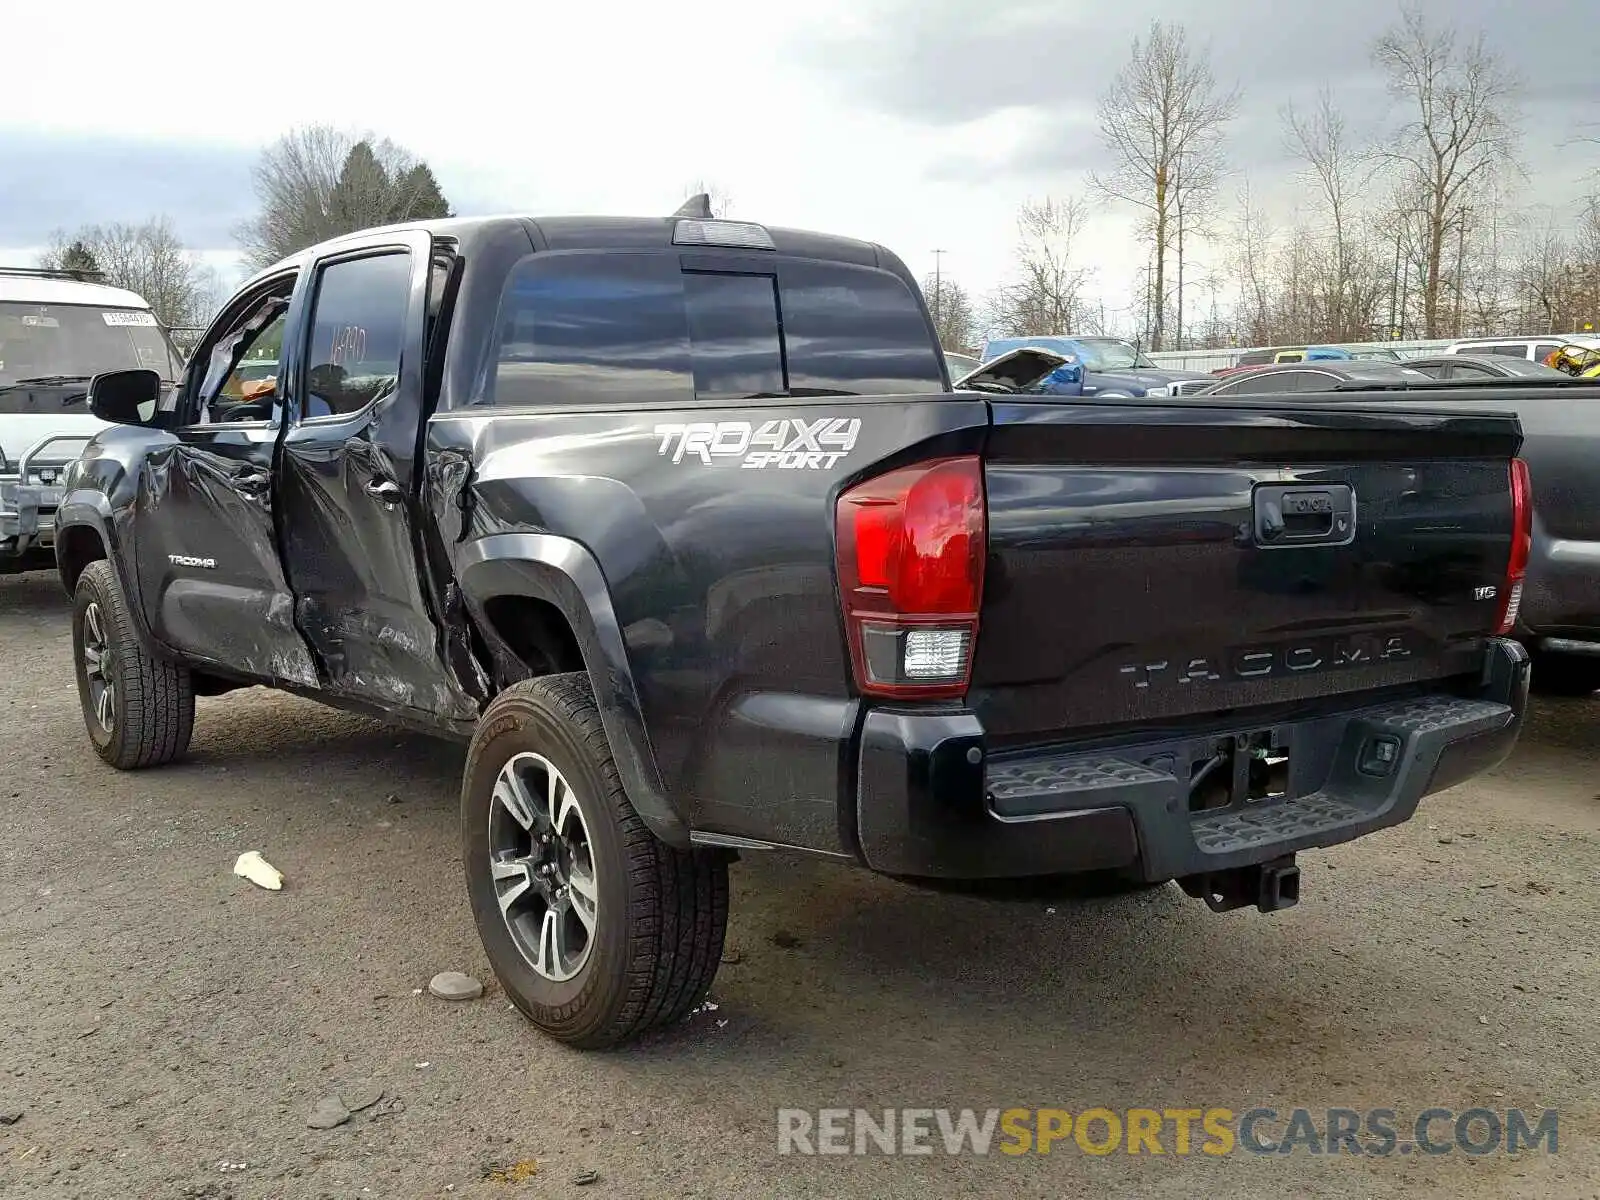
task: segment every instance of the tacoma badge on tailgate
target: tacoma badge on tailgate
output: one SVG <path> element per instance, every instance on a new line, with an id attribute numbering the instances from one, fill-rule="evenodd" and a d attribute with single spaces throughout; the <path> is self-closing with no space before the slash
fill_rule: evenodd
<path id="1" fill-rule="evenodd" d="M 1163 685 L 1195 684 L 1242 680 L 1272 676 L 1299 675 L 1412 657 L 1402 635 L 1373 634 L 1340 636 L 1274 646 L 1238 647 L 1212 658 L 1196 657 L 1175 662 L 1163 661 L 1120 666 L 1119 674 L 1131 677 L 1134 687 L 1142 689 Z"/>

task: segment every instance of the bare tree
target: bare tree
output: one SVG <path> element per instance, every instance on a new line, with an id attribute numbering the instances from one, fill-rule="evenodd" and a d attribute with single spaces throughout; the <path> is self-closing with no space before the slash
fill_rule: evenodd
<path id="1" fill-rule="evenodd" d="M 1247 181 L 1239 194 L 1239 214 L 1235 225 L 1232 271 L 1237 281 L 1238 297 L 1235 303 L 1235 329 L 1237 338 L 1246 345 L 1260 345 L 1272 340 L 1271 254 L 1272 250 L 1272 231 L 1266 216 L 1255 204 Z"/>
<path id="2" fill-rule="evenodd" d="M 1418 8 L 1406 6 L 1397 25 L 1380 36 L 1373 48 L 1374 61 L 1385 72 L 1391 94 L 1411 110 L 1394 137 L 1387 155 L 1400 171 L 1404 185 L 1417 196 L 1422 218 L 1422 321 L 1424 337 L 1439 337 L 1444 327 L 1441 298 L 1445 259 L 1450 238 L 1455 234 L 1459 257 L 1464 251 L 1471 191 L 1486 184 L 1488 174 L 1511 165 L 1518 131 L 1517 99 L 1520 81 L 1488 47 L 1482 34 L 1462 44 L 1453 30 L 1431 28 Z"/>
<path id="3" fill-rule="evenodd" d="M 1321 319 L 1327 340 L 1353 340 L 1367 333 L 1371 318 L 1358 299 L 1358 274 L 1365 274 L 1360 263 L 1365 231 L 1359 198 L 1375 172 L 1373 154 L 1352 137 L 1342 113 L 1337 109 L 1330 91 L 1325 85 L 1309 113 L 1302 113 L 1287 105 L 1283 111 L 1288 150 L 1305 164 L 1305 171 L 1316 189 L 1317 205 L 1327 223 L 1327 269 L 1322 280 Z"/>
<path id="4" fill-rule="evenodd" d="M 1092 312 L 1084 292 L 1093 271 L 1076 263 L 1076 244 L 1088 220 L 1088 206 L 1082 198 L 1067 197 L 1025 203 L 1019 211 L 1015 277 L 998 289 L 991 301 L 991 321 L 996 326 L 1017 334 L 1067 334 L 1092 331 Z"/>
<path id="5" fill-rule="evenodd" d="M 1536 320 L 1543 332 L 1554 333 L 1559 323 L 1565 324 L 1572 259 L 1571 250 L 1558 228 L 1552 211 L 1543 223 L 1530 230 L 1522 246 L 1516 269 L 1516 285 L 1521 293 L 1524 306 L 1523 321 L 1525 327 L 1532 328 L 1530 317 Z M 1531 302 L 1533 313 L 1526 312 Z"/>
<path id="6" fill-rule="evenodd" d="M 1190 281 L 1191 249 L 1196 243 L 1210 244 L 1217 235 L 1221 186 L 1227 174 L 1221 155 L 1195 156 L 1185 162 L 1183 171 L 1175 177 L 1173 189 L 1174 244 L 1176 273 L 1176 285 L 1171 291 L 1174 348 L 1183 348 L 1186 325 L 1185 314 Z"/>
<path id="7" fill-rule="evenodd" d="M 1575 306 L 1579 311 L 1574 314 L 1572 325 L 1576 332 L 1593 333 L 1600 325 L 1600 195 L 1592 195 L 1583 204 L 1577 239 L 1582 261 L 1579 271 L 1582 293 Z"/>
<path id="8" fill-rule="evenodd" d="M 713 217 L 724 218 L 731 215 L 733 200 L 730 192 L 720 184 L 701 177 L 693 180 L 686 186 L 685 195 L 691 197 L 703 193 L 708 196 Z"/>
<path id="9" fill-rule="evenodd" d="M 170 328 L 205 324 L 218 306 L 220 286 L 216 274 L 182 244 L 167 217 L 158 216 L 137 225 L 118 223 L 85 227 L 70 235 L 61 230 L 52 235 L 51 246 L 40 259 L 41 266 L 56 268 L 70 267 L 86 255 L 108 284 L 134 291 L 148 302 L 159 321 Z"/>
<path id="10" fill-rule="evenodd" d="M 976 332 L 976 313 L 967 290 L 946 275 L 930 272 L 922 281 L 922 290 L 941 345 L 946 350 L 965 353 L 971 345 Z"/>
<path id="11" fill-rule="evenodd" d="M 1219 90 L 1205 54 L 1191 53 L 1182 26 L 1167 26 L 1153 21 L 1147 41 L 1134 40 L 1131 58 L 1096 106 L 1102 138 L 1118 162 L 1111 174 L 1091 176 L 1093 186 L 1109 199 L 1129 204 L 1142 214 L 1142 231 L 1153 244 L 1152 292 L 1155 297 L 1150 346 L 1159 351 L 1164 337 L 1169 249 L 1182 216 L 1191 222 L 1199 218 L 1208 199 L 1214 196 L 1224 169 L 1221 136 L 1237 109 L 1237 92 Z"/>
<path id="12" fill-rule="evenodd" d="M 392 141 L 356 135 L 325 125 L 311 125 L 291 130 L 263 152 L 253 174 L 261 212 L 236 230 L 236 237 L 247 256 L 256 266 L 266 266 L 332 236 L 390 222 L 449 215 L 449 208 L 430 169 Z"/>

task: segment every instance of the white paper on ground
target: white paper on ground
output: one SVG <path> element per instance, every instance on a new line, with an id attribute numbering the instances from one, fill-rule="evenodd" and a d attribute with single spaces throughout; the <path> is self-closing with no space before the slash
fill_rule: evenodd
<path id="1" fill-rule="evenodd" d="M 283 874 L 263 858 L 259 851 L 249 851 L 240 856 L 234 865 L 234 873 L 267 890 L 281 890 L 283 885 Z"/>

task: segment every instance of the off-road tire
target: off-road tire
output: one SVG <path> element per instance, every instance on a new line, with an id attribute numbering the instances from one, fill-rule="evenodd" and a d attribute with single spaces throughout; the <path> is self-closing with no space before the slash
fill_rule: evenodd
<path id="1" fill-rule="evenodd" d="M 75 672 L 87 731 L 99 757 L 117 769 L 128 770 L 165 765 L 187 752 L 192 734 L 196 699 L 188 669 L 152 655 L 141 641 L 117 577 L 107 560 L 90 563 L 78 579 L 74 595 L 72 627 Z M 114 687 L 116 707 L 109 730 L 101 724 L 93 704 L 84 653 L 86 612 L 92 604 L 98 607 L 105 643 L 113 655 L 109 678 Z"/>
<path id="2" fill-rule="evenodd" d="M 572 673 L 519 682 L 496 697 L 481 718 L 468 752 L 461 798 L 463 857 L 469 902 L 490 963 L 509 999 L 534 1025 L 561 1042 L 584 1049 L 612 1048 L 653 1028 L 679 1022 L 705 998 L 721 961 L 728 911 L 727 858 L 715 852 L 679 850 L 658 840 L 633 809 L 622 786 L 586 674 Z M 500 910 L 491 873 L 489 830 L 494 787 L 501 770 L 517 753 L 537 753 L 555 766 L 572 786 L 592 838 L 599 897 L 594 944 L 586 963 L 569 981 L 558 983 L 538 973 L 517 948 Z"/>
<path id="3" fill-rule="evenodd" d="M 1534 657 L 1530 679 L 1530 690 L 1545 695 L 1564 697 L 1585 697 L 1600 689 L 1600 658 L 1582 655 L 1540 653 Z"/>

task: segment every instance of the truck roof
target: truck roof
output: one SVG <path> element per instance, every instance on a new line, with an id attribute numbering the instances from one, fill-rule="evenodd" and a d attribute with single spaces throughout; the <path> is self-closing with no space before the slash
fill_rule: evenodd
<path id="1" fill-rule="evenodd" d="M 0 269 L 0 303 L 8 302 L 42 304 L 69 304 L 97 307 L 149 309 L 148 303 L 135 292 L 102 284 L 28 274 L 9 274 Z"/>
<path id="2" fill-rule="evenodd" d="M 558 216 L 538 217 L 526 214 L 502 214 L 489 216 L 441 218 L 365 229 L 322 242 L 256 273 L 249 284 L 297 266 L 348 241 L 365 240 L 380 231 L 424 231 L 434 236 L 455 238 L 463 243 L 463 251 L 470 254 L 473 240 L 503 232 L 507 227 L 520 226 L 551 250 L 672 248 L 674 230 L 681 217 Z M 771 238 L 777 253 L 886 269 L 910 279 L 900 258 L 880 245 L 854 238 L 775 226 L 759 225 Z M 720 250 L 717 246 L 683 245 L 680 250 Z M 728 219 L 730 224 L 757 225 L 761 223 Z"/>

